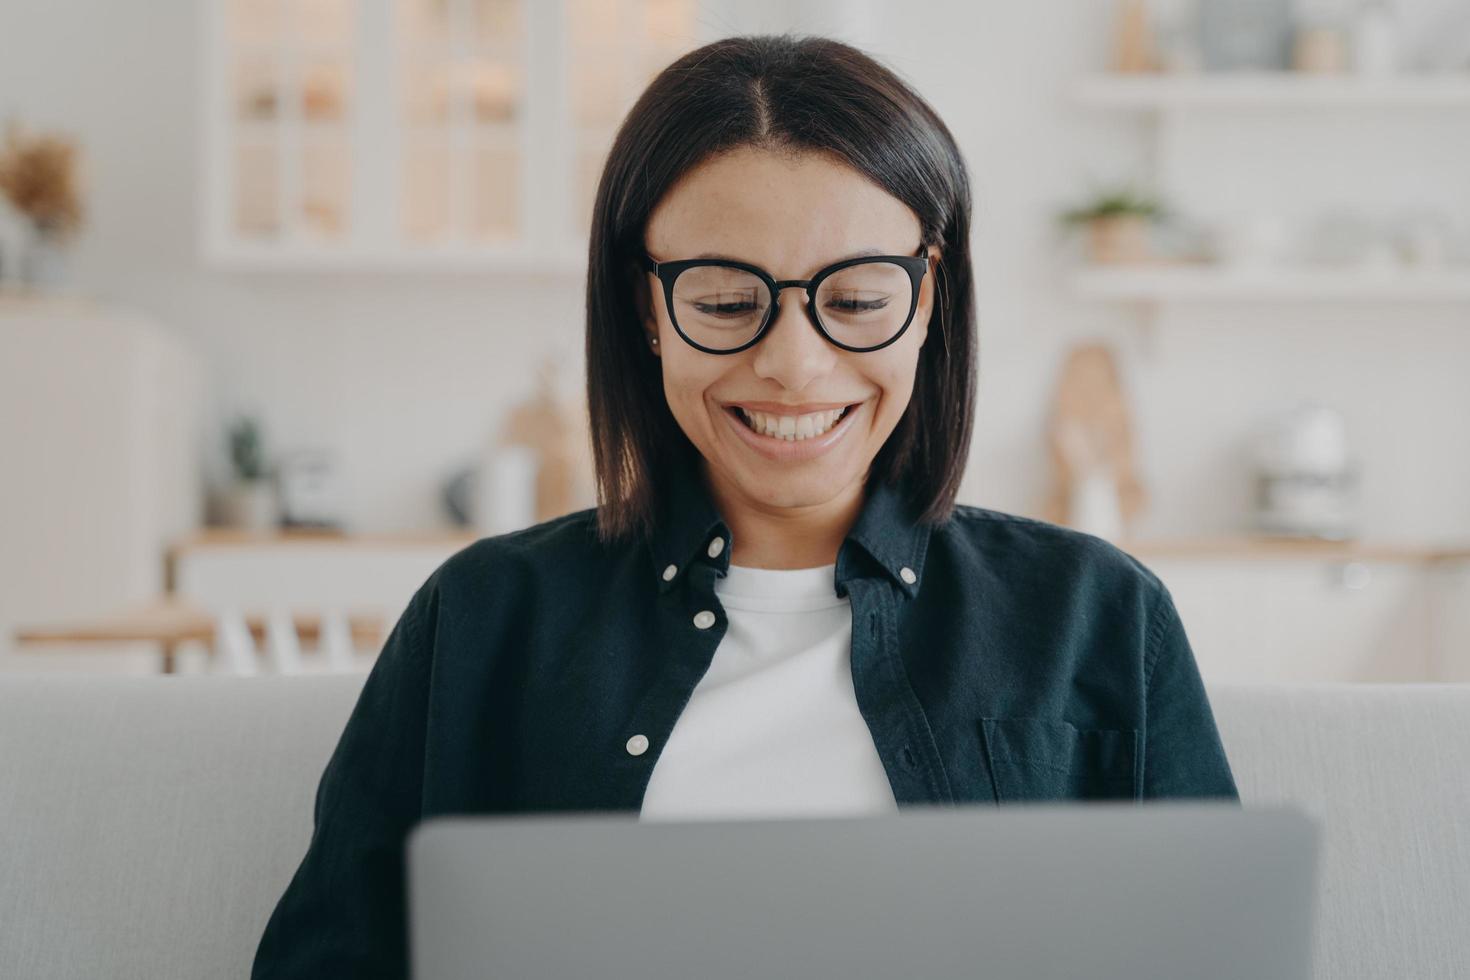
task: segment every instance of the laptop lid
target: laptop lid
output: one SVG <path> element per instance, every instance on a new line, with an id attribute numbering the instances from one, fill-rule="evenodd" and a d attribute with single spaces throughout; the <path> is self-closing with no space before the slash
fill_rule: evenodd
<path id="1" fill-rule="evenodd" d="M 1309 977 L 1318 839 L 1317 824 L 1291 808 L 1244 810 L 1230 802 L 1161 802 L 1142 805 L 1101 801 L 1074 804 L 917 806 L 886 816 L 640 822 L 630 814 L 564 814 L 435 818 L 416 826 L 408 842 L 410 947 L 415 980 L 606 977 L 651 980 L 787 977 L 808 980 L 897 977 L 1131 980 L 1183 976 L 1236 980 L 1305 980 Z"/>

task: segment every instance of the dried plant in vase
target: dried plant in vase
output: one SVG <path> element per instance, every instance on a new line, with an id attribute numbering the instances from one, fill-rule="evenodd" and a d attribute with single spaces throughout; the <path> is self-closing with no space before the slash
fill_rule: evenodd
<path id="1" fill-rule="evenodd" d="M 33 234 L 31 248 L 23 267 L 23 277 L 33 285 L 54 285 L 63 278 L 62 246 L 80 230 L 83 219 L 79 171 L 79 150 L 74 142 L 54 134 L 29 135 L 19 124 L 12 122 L 7 126 L 4 144 L 0 148 L 0 192 L 29 223 Z"/>
<path id="2" fill-rule="evenodd" d="M 1061 221 L 1068 226 L 1085 226 L 1089 234 L 1091 261 L 1103 264 L 1121 264 L 1143 262 L 1153 257 L 1148 234 L 1151 224 L 1165 216 L 1167 210 L 1158 199 L 1147 193 L 1126 187 L 1097 191 L 1090 200 L 1061 214 Z"/>

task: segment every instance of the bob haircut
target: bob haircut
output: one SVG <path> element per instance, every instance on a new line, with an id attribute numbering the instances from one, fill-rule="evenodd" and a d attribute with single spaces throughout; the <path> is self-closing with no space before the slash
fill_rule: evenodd
<path id="1" fill-rule="evenodd" d="M 969 235 L 971 194 L 967 171 L 955 141 L 934 110 L 896 74 L 856 48 L 830 38 L 790 35 L 727 37 L 686 53 L 657 75 L 634 105 L 616 133 L 597 188 L 590 232 L 586 344 L 588 412 L 598 495 L 598 537 L 604 542 L 653 533 L 665 497 L 660 484 L 672 465 L 699 452 L 680 429 L 664 397 L 660 360 L 646 347 L 634 290 L 646 288 L 640 265 L 647 219 L 661 198 L 687 171 L 722 152 L 749 146 L 785 154 L 822 153 L 864 175 L 913 210 L 920 222 L 924 244 L 943 248 L 936 274 L 936 300 L 908 408 L 874 459 L 867 478 L 904 486 L 921 521 L 937 525 L 949 519 L 968 455 L 975 401 L 976 336 Z"/>

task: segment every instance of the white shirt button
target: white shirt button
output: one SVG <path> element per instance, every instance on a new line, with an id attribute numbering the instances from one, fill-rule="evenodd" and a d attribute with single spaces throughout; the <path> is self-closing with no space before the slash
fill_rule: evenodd
<path id="1" fill-rule="evenodd" d="M 671 581 L 677 575 L 677 566 L 673 564 L 670 564 L 663 570 L 662 577 L 664 581 Z"/>
<path id="2" fill-rule="evenodd" d="M 630 755 L 637 756 L 644 754 L 647 750 L 649 746 L 649 740 L 644 734 L 635 734 L 626 742 L 626 750 Z"/>
<path id="3" fill-rule="evenodd" d="M 702 630 L 710 628 L 716 621 L 716 616 L 712 611 L 706 610 L 702 610 L 693 616 L 693 623 L 697 628 Z"/>
<path id="4" fill-rule="evenodd" d="M 901 568 L 899 574 L 904 582 L 911 585 L 915 583 L 917 579 L 915 572 L 910 568 L 906 566 Z"/>
<path id="5" fill-rule="evenodd" d="M 707 551 L 709 557 L 716 558 L 722 553 L 725 543 L 723 538 L 718 536 L 709 543 Z"/>

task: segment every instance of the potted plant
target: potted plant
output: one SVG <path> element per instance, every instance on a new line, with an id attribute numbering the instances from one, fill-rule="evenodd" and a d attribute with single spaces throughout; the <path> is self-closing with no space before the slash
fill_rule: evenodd
<path id="1" fill-rule="evenodd" d="M 1093 262 L 1105 264 L 1137 263 L 1151 258 L 1149 234 L 1151 224 L 1165 215 L 1165 208 L 1157 198 L 1147 193 L 1127 187 L 1119 187 L 1097 191 L 1088 202 L 1062 212 L 1061 221 L 1069 227 L 1084 226 L 1088 232 L 1090 257 Z"/>
<path id="2" fill-rule="evenodd" d="M 73 142 L 55 135 L 28 136 L 16 123 L 7 126 L 5 144 L 0 149 L 0 192 L 28 223 L 32 237 L 20 262 L 21 277 L 28 285 L 45 288 L 58 286 L 66 280 L 65 244 L 81 227 L 83 213 L 78 174 L 78 150 Z"/>
<path id="3" fill-rule="evenodd" d="M 277 493 L 264 459 L 263 442 L 258 422 L 252 418 L 243 417 L 236 420 L 228 430 L 229 448 L 234 480 L 222 495 L 222 517 L 226 526 L 259 532 L 273 530 L 279 523 Z"/>

